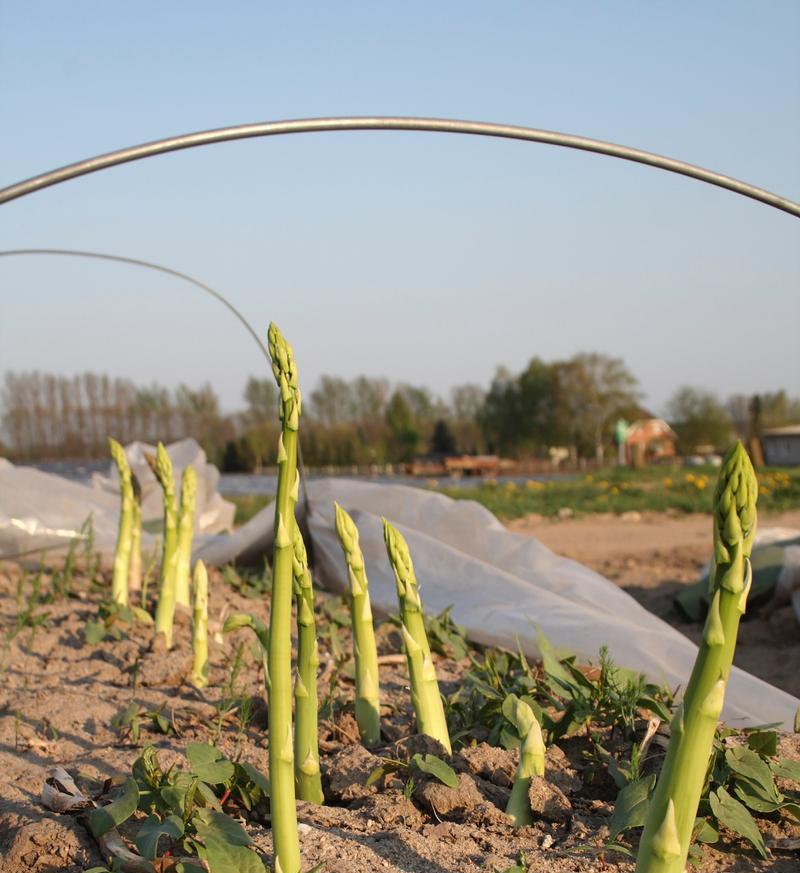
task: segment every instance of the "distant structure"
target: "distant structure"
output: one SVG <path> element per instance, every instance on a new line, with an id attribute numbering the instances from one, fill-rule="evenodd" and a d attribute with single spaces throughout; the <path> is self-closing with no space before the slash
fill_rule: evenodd
<path id="1" fill-rule="evenodd" d="M 793 425 L 762 430 L 760 436 L 765 463 L 769 465 L 782 466 L 800 466 L 800 425 Z"/>
<path id="2" fill-rule="evenodd" d="M 667 422 L 659 418 L 648 418 L 638 420 L 632 423 L 628 429 L 625 446 L 627 463 L 632 466 L 642 466 L 647 463 L 656 462 L 676 457 L 677 453 L 676 448 L 677 436 Z"/>
<path id="3" fill-rule="evenodd" d="M 497 474 L 500 467 L 500 459 L 495 455 L 429 455 L 416 457 L 409 466 L 408 472 L 415 476 L 449 476 L 453 477 L 470 476 L 493 476 Z"/>

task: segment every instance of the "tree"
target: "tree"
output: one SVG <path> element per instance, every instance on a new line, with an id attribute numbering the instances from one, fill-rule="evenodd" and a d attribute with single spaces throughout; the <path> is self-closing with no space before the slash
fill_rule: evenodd
<path id="1" fill-rule="evenodd" d="M 391 434 L 391 441 L 394 457 L 401 462 L 406 462 L 411 460 L 416 452 L 420 437 L 419 431 L 415 426 L 414 420 L 410 406 L 401 391 L 396 390 L 389 401 L 386 412 L 386 421 Z"/>
<path id="2" fill-rule="evenodd" d="M 605 448 L 612 438 L 613 423 L 618 418 L 630 414 L 631 409 L 638 408 L 638 381 L 630 372 L 622 359 L 593 352 L 579 354 L 564 362 L 559 362 L 553 365 L 556 386 L 557 420 L 553 429 L 557 433 L 570 435 L 572 443 L 580 451 L 592 446 L 598 464 L 604 461 Z"/>
<path id="3" fill-rule="evenodd" d="M 732 422 L 725 409 L 712 392 L 683 385 L 672 397 L 667 405 L 667 412 L 670 423 L 678 436 L 678 448 L 684 454 L 692 453 L 702 446 L 713 446 L 715 450 L 722 451 L 729 445 L 732 435 Z"/>
<path id="4" fill-rule="evenodd" d="M 455 453 L 456 449 L 456 444 L 455 439 L 447 423 L 444 419 L 438 419 L 435 424 L 430 446 L 431 453 L 437 455 L 451 455 Z"/>
<path id="5" fill-rule="evenodd" d="M 277 406 L 278 402 L 277 387 L 274 379 L 260 379 L 250 375 L 246 384 L 244 392 L 244 398 L 247 404 L 247 416 L 251 421 L 258 422 L 266 420 L 273 421 L 277 416 Z"/>

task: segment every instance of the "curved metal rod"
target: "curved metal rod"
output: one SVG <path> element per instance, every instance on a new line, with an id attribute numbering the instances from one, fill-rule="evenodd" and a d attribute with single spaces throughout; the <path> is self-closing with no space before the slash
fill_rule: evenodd
<path id="1" fill-rule="evenodd" d="M 238 320 L 248 332 L 256 343 L 271 369 L 272 365 L 268 350 L 254 329 L 240 311 L 222 294 L 196 278 L 171 268 L 143 260 L 124 256 L 79 250 L 33 248 L 27 249 L 1 250 L 0 256 L 43 255 L 77 257 L 82 257 L 123 263 L 150 269 L 178 278 L 190 283 L 211 295 L 226 307 Z"/>
<path id="2" fill-rule="evenodd" d="M 581 136 L 519 126 L 449 119 L 402 117 L 341 117 L 291 120 L 256 123 L 190 133 L 150 142 L 103 154 L 38 175 L 0 190 L 0 204 L 77 177 L 125 163 L 174 151 L 240 139 L 312 132 L 366 130 L 396 130 L 450 133 L 495 137 L 535 142 L 592 152 L 639 163 L 682 175 L 723 188 L 796 216 L 800 218 L 800 204 L 750 184 L 719 173 L 677 160 L 638 149 Z"/>
<path id="3" fill-rule="evenodd" d="M 239 321 L 255 341 L 267 362 L 268 369 L 271 373 L 272 363 L 268 350 L 256 332 L 241 312 L 222 294 L 201 281 L 189 275 L 171 268 L 140 259 L 117 255 L 79 250 L 61 249 L 32 248 L 28 249 L 0 250 L 0 257 L 41 255 L 54 256 L 81 257 L 127 264 L 154 270 L 183 280 L 197 287 L 211 295 L 226 307 Z M 298 443 L 298 466 L 301 471 L 301 492 L 307 515 L 311 515 L 311 506 L 307 491 L 301 448 Z M 310 551 L 311 547 L 310 540 L 307 544 Z"/>

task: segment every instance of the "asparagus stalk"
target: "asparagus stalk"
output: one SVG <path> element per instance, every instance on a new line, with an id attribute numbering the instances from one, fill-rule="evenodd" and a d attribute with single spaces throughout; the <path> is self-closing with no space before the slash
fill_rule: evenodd
<path id="1" fill-rule="evenodd" d="M 195 566 L 193 575 L 194 591 L 194 603 L 192 627 L 192 648 L 193 652 L 192 683 L 199 688 L 205 687 L 208 683 L 207 675 L 208 671 L 208 578 L 206 568 L 203 561 L 198 560 Z"/>
<path id="2" fill-rule="evenodd" d="M 411 683 L 411 693 L 419 732 L 438 740 L 450 754 L 451 748 L 448 730 L 434 666 L 425 630 L 422 607 L 412 561 L 407 544 L 401 533 L 383 518 L 385 541 L 390 562 L 394 571 L 401 614 L 402 631 Z"/>
<path id="3" fill-rule="evenodd" d="M 543 776 L 545 767 L 545 748 L 540 726 L 530 706 L 522 700 L 516 699 L 514 719 L 521 732 L 526 733 L 520 749 L 520 759 L 506 811 L 512 818 L 516 828 L 532 824 L 533 820 L 528 793 L 532 778 L 536 776 Z"/>
<path id="4" fill-rule="evenodd" d="M 131 552 L 128 576 L 128 585 L 129 591 L 137 592 L 141 591 L 142 585 L 141 531 L 142 525 L 141 502 L 141 486 L 135 474 L 131 473 L 131 478 L 134 498 L 133 509 L 133 519 L 131 535 Z"/>
<path id="5" fill-rule="evenodd" d="M 190 465 L 184 468 L 182 477 L 180 508 L 178 523 L 177 540 L 177 552 L 175 568 L 175 603 L 188 609 L 190 605 L 190 587 L 191 557 L 194 528 L 197 482 L 197 475 L 195 469 Z"/>
<path id="6" fill-rule="evenodd" d="M 697 657 L 683 700 L 672 720 L 670 744 L 650 805 L 637 859 L 637 873 L 682 873 L 686 863 L 696 813 L 706 774 L 716 727 L 723 706 L 726 684 L 732 663 L 740 619 L 745 610 L 752 574 L 749 558 L 756 528 L 757 478 L 744 448 L 738 441 L 727 454 L 722 465 L 714 497 L 713 524 L 714 547 L 710 580 L 711 603 Z"/>
<path id="7" fill-rule="evenodd" d="M 163 634 L 168 650 L 172 645 L 172 637 L 175 602 L 175 577 L 177 554 L 177 513 L 173 470 L 171 460 L 163 444 L 159 441 L 155 460 L 148 456 L 148 460 L 162 488 L 164 508 L 164 523 L 163 546 L 158 601 L 155 622 L 155 634 Z"/>
<path id="8" fill-rule="evenodd" d="M 347 566 L 350 583 L 349 599 L 354 642 L 356 690 L 355 713 L 362 741 L 367 747 L 380 743 L 380 693 L 377 655 L 367 578 L 357 528 L 349 514 L 336 503 L 336 528 Z"/>
<path id="9" fill-rule="evenodd" d="M 293 562 L 294 582 L 297 605 L 298 643 L 298 664 L 295 685 L 295 785 L 298 799 L 322 805 L 324 799 L 321 783 L 318 744 L 318 715 L 317 674 L 319 660 L 314 611 L 314 598 L 311 574 L 309 570 L 306 550 L 299 527 L 296 523 L 294 527 Z"/>
<path id="10" fill-rule="evenodd" d="M 269 759 L 272 825 L 276 864 L 282 873 L 300 873 L 300 857 L 296 815 L 292 731 L 291 615 L 293 589 L 294 527 L 294 510 L 298 495 L 297 444 L 301 399 L 293 350 L 276 326 L 271 322 L 268 333 L 268 343 L 274 374 L 280 391 L 279 412 L 281 423 L 278 450 L 278 477 L 274 537 L 273 582 L 270 617 L 268 670 L 270 677 L 269 722 Z"/>
<path id="11" fill-rule="evenodd" d="M 112 581 L 112 601 L 123 606 L 128 605 L 128 579 L 132 545 L 131 540 L 134 521 L 134 497 L 131 472 L 123 446 L 110 436 L 108 440 L 109 449 L 118 471 L 120 485 L 121 507 Z"/>

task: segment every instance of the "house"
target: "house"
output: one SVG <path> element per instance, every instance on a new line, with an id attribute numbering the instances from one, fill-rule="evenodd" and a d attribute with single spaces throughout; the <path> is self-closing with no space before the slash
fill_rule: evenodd
<path id="1" fill-rule="evenodd" d="M 800 466 L 800 424 L 763 430 L 760 435 L 764 458 L 766 465 L 785 466 Z"/>
<path id="2" fill-rule="evenodd" d="M 674 458 L 677 454 L 676 450 L 677 436 L 667 422 L 659 418 L 648 418 L 635 421 L 629 427 L 626 440 L 626 460 L 629 465 L 640 466 L 645 463 Z"/>

